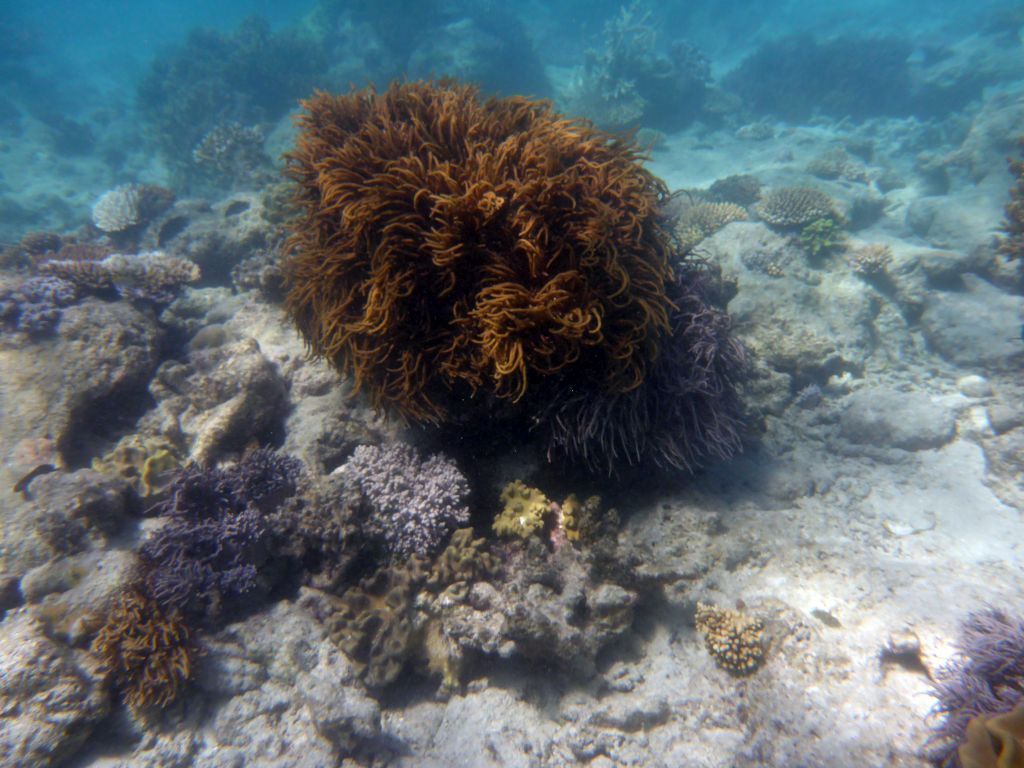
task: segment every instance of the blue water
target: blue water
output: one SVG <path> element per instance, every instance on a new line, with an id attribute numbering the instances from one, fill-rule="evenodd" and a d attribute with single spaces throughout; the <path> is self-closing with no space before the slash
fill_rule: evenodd
<path id="1" fill-rule="evenodd" d="M 708 85 L 741 95 L 733 113 L 751 105 L 751 86 L 728 81 L 728 75 L 761 46 L 806 33 L 821 42 L 840 37 L 895 44 L 887 60 L 902 68 L 904 61 L 933 63 L 946 57 L 969 35 L 1000 33 L 1006 45 L 1019 44 L 1013 2 L 898 2 L 819 3 L 689 2 L 626 6 L 618 2 L 500 3 L 244 2 L 8 2 L 0 13 L 0 135 L 7 148 L 0 158 L 8 209 L 19 211 L 0 226 L 0 239 L 10 239 L 29 228 L 70 228 L 82 219 L 86 201 L 116 183 L 149 181 L 192 192 L 195 185 L 180 173 L 199 140 L 220 123 L 233 122 L 272 133 L 286 113 L 315 87 L 337 90 L 399 78 L 449 75 L 478 82 L 485 91 L 553 97 L 561 108 L 613 129 L 651 127 L 669 133 L 696 125 L 722 123 L 721 112 L 708 113 L 699 103 Z M 836 104 L 829 115 L 838 119 L 845 108 L 857 119 L 895 112 L 931 117 L 958 110 L 993 81 L 954 72 L 956 94 L 880 93 L 900 108 L 871 109 L 872 86 L 857 83 L 874 64 L 871 45 L 832 56 L 827 64 L 809 60 L 764 68 L 769 79 L 781 68 L 792 81 L 776 84 L 781 90 L 802 91 L 802 77 L 834 76 L 836 89 L 865 88 L 860 105 Z M 607 104 L 604 111 L 574 85 L 590 56 L 606 63 L 615 55 L 602 88 L 628 83 L 648 105 L 644 110 Z M 684 44 L 701 61 L 701 95 L 662 80 L 675 45 Z M 44 183 L 63 187 L 61 211 L 32 197 Z M 261 27 L 262 45 L 237 57 L 245 25 Z M 812 116 L 807 106 L 781 106 L 776 116 L 800 122 Z M 35 179 L 32 190 L 11 181 L 31 165 Z M 772 108 L 772 94 L 753 104 L 755 114 Z M 190 44 L 198 29 L 220 42 Z M 33 164 L 32 153 L 39 153 L 54 166 Z M 880 82 L 892 82 L 891 72 L 875 72 Z M 819 73 L 839 59 L 839 71 Z M 269 148 L 275 157 L 288 139 Z M 752 115 L 725 117 L 738 124 Z"/>

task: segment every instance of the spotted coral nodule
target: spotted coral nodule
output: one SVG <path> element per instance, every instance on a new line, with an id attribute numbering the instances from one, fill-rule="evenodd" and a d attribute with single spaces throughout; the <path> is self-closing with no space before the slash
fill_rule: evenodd
<path id="1" fill-rule="evenodd" d="M 544 417 L 547 407 L 589 392 L 606 402 L 642 389 L 674 331 L 674 238 L 660 212 L 668 191 L 643 165 L 635 144 L 555 113 L 549 103 L 518 97 L 483 101 L 474 87 L 444 81 L 399 83 L 380 93 L 371 88 L 340 96 L 318 93 L 303 103 L 297 147 L 287 158 L 300 213 L 292 225 L 283 268 L 287 286 L 286 306 L 314 355 L 328 359 L 380 407 L 418 423 L 449 424 L 502 418 L 547 434 L 550 452 L 603 469 L 636 456 L 635 449 L 616 456 L 588 444 L 583 452 Z M 722 372 L 720 388 L 730 389 L 728 353 L 710 367 Z M 682 435 L 702 449 L 703 430 Z"/>
<path id="2" fill-rule="evenodd" d="M 706 648 L 715 661 L 716 665 L 735 676 L 745 676 L 754 673 L 763 665 L 765 656 L 764 639 L 764 625 L 758 620 L 749 618 L 735 611 L 698 602 L 695 619 L 696 628 L 704 637 Z"/>

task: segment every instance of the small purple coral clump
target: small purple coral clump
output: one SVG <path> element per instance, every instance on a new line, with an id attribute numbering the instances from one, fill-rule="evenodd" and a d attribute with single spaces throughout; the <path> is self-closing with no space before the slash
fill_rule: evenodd
<path id="1" fill-rule="evenodd" d="M 78 299 L 78 291 L 74 284 L 66 280 L 52 276 L 27 278 L 17 289 L 6 289 L 0 292 L 0 322 L 30 335 L 43 335 L 52 330 L 60 320 L 62 308 L 70 305 Z"/>
<path id="2" fill-rule="evenodd" d="M 148 568 L 145 584 L 150 595 L 165 607 L 178 609 L 189 615 L 212 621 L 228 610 L 265 593 L 271 585 L 262 570 L 271 557 L 270 533 L 263 516 L 265 512 L 294 493 L 301 466 L 298 460 L 264 449 L 249 453 L 236 467 L 207 469 L 194 466 L 183 468 L 169 486 L 167 499 L 153 510 L 172 519 L 141 547 L 140 553 Z"/>
<path id="3" fill-rule="evenodd" d="M 446 544 L 452 532 L 468 524 L 469 512 L 466 502 L 469 492 L 468 482 L 456 465 L 444 455 L 436 454 L 424 460 L 411 446 L 398 443 L 381 447 L 365 445 L 358 447 L 341 470 L 357 483 L 370 509 L 367 531 L 375 538 L 379 539 L 391 554 L 402 557 L 414 554 L 426 555 L 435 554 Z"/>
<path id="4" fill-rule="evenodd" d="M 968 722 L 977 715 L 991 716 L 1007 712 L 1024 700 L 1024 619 L 1009 616 L 998 610 L 990 608 L 969 615 L 962 627 L 957 657 L 937 672 L 935 684 L 937 703 L 933 711 L 944 717 L 930 740 L 929 759 L 943 768 L 961 768 L 956 749 L 965 741 Z"/>

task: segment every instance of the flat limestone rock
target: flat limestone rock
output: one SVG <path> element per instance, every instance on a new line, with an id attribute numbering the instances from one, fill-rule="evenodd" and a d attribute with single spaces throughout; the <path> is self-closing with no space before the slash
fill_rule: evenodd
<path id="1" fill-rule="evenodd" d="M 920 322 L 929 346 L 940 355 L 955 364 L 985 369 L 1007 370 L 1024 365 L 1024 341 L 1020 336 L 1024 298 L 1009 294 L 976 276 L 963 274 L 964 291 L 930 293 Z"/>
<path id="2" fill-rule="evenodd" d="M 950 441 L 955 435 L 955 419 L 952 411 L 921 392 L 904 392 L 883 388 L 871 388 L 857 391 L 848 398 L 846 408 L 840 419 L 840 435 L 853 443 L 915 451 L 938 448 Z"/>

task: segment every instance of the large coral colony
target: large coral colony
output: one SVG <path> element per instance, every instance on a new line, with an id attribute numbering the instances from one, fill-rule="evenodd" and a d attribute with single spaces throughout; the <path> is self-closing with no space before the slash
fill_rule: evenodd
<path id="1" fill-rule="evenodd" d="M 650 463 L 671 467 L 693 467 L 705 456 L 730 456 L 740 445 L 735 383 L 742 366 L 742 351 L 729 336 L 727 318 L 704 299 L 701 265 L 677 258 L 671 229 L 662 218 L 666 187 L 643 167 L 633 143 L 556 114 L 546 102 L 517 98 L 481 100 L 474 87 L 452 83 L 415 82 L 333 96 L 320 92 L 304 104 L 297 149 L 289 156 L 288 174 L 296 181 L 301 215 L 294 227 L 285 264 L 288 308 L 313 352 L 328 359 L 379 405 L 417 423 L 483 420 L 531 426 L 545 441 L 549 455 L 613 473 L 619 465 Z"/>

